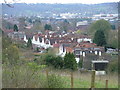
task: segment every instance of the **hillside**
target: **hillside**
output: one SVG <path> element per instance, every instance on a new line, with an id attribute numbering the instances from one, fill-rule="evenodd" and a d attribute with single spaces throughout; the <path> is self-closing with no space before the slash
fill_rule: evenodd
<path id="1" fill-rule="evenodd" d="M 48 14 L 50 15 L 52 13 L 58 13 L 56 14 L 63 13 L 68 13 L 66 12 L 75 13 L 81 13 L 81 15 L 85 15 L 85 14 L 89 16 L 94 14 L 105 13 L 117 13 L 118 9 L 117 11 L 117 3 L 110 3 L 94 4 L 89 4 L 91 5 L 85 4 L 41 4 L 43 3 L 33 4 L 20 3 L 16 3 L 11 5 L 15 7 L 13 8 L 11 8 L 4 4 L 2 4 L 3 12 L 3 14 L 14 15 L 29 15 L 27 16 L 32 15 Z"/>

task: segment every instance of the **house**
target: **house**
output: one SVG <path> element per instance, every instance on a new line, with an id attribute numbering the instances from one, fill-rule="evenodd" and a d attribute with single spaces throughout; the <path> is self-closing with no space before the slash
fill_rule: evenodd
<path id="1" fill-rule="evenodd" d="M 8 33 L 8 37 L 12 38 L 10 39 L 19 40 L 23 40 L 25 35 L 25 32 L 23 32 L 17 31 L 19 32 L 14 32 Z"/>
<path id="2" fill-rule="evenodd" d="M 80 36 L 77 40 L 78 43 L 83 42 L 88 42 L 92 43 L 92 39 L 88 36 L 87 35 L 84 35 Z"/>
<path id="3" fill-rule="evenodd" d="M 100 47 L 93 43 L 83 42 L 78 44 L 74 47 L 74 56 L 75 54 L 76 58 L 85 57 L 87 54 L 92 53 L 96 55 L 97 55 L 101 56 L 104 51 L 104 47 Z"/>
<path id="4" fill-rule="evenodd" d="M 89 24 L 88 23 L 87 21 L 79 21 L 81 22 L 77 22 L 76 27 L 77 29 L 82 30 L 86 30 L 87 29 Z"/>

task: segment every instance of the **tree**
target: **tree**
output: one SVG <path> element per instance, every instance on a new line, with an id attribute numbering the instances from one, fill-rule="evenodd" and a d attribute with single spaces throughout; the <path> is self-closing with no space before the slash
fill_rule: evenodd
<path id="1" fill-rule="evenodd" d="M 116 72 L 117 74 L 119 70 L 120 72 L 119 66 L 118 68 L 119 63 L 118 65 L 118 60 L 114 60 L 112 61 L 108 64 L 107 71 L 111 73 L 111 72 L 114 73 Z"/>
<path id="2" fill-rule="evenodd" d="M 24 30 L 26 23 L 25 24 L 26 19 L 23 17 L 22 17 L 18 19 L 19 23 L 19 30 Z"/>
<path id="3" fill-rule="evenodd" d="M 64 58 L 64 68 L 73 70 L 77 69 L 77 63 L 75 57 L 73 53 L 66 53 L 65 57 Z"/>
<path id="4" fill-rule="evenodd" d="M 55 55 L 48 55 L 50 54 L 46 55 L 45 59 L 46 65 L 51 66 L 49 65 L 53 65 L 55 57 L 53 56 Z"/>
<path id="5" fill-rule="evenodd" d="M 69 24 L 69 22 L 65 19 L 63 23 L 63 29 L 66 33 L 67 32 Z"/>
<path id="6" fill-rule="evenodd" d="M 3 20 L 2 23 L 2 27 L 3 27 L 7 29 L 13 29 L 14 25 L 11 23 L 5 20 Z"/>
<path id="7" fill-rule="evenodd" d="M 116 29 L 115 25 L 111 25 L 112 30 L 116 30 Z"/>
<path id="8" fill-rule="evenodd" d="M 59 68 L 59 69 L 63 68 L 64 61 L 63 61 L 62 57 L 58 56 L 56 57 L 55 58 L 55 62 L 53 64 L 55 68 Z"/>
<path id="9" fill-rule="evenodd" d="M 27 43 L 27 47 L 30 48 L 32 48 L 32 42 L 30 38 L 29 38 Z"/>
<path id="10" fill-rule="evenodd" d="M 119 43 L 118 39 L 119 41 L 118 37 L 119 39 L 119 34 L 117 30 L 111 30 L 109 35 L 109 39 L 107 44 L 109 44 L 106 46 L 110 46 L 112 48 L 118 48 Z"/>
<path id="11" fill-rule="evenodd" d="M 3 33 L 4 35 L 4 32 L 0 27 L 0 35 L 1 37 Z"/>
<path id="12" fill-rule="evenodd" d="M 18 27 L 15 23 L 14 27 L 14 31 L 18 32 Z"/>
<path id="13" fill-rule="evenodd" d="M 48 24 L 45 24 L 44 29 L 47 30 L 52 30 L 52 26 Z"/>
<path id="14" fill-rule="evenodd" d="M 99 31 L 96 31 L 93 41 L 93 42 L 97 44 L 97 46 L 105 46 L 106 45 L 106 41 L 104 33 L 102 30 L 97 30 Z"/>
<path id="15" fill-rule="evenodd" d="M 83 66 L 83 59 L 81 59 L 80 61 L 79 59 L 78 66 L 80 68 L 84 67 Z"/>
<path id="16" fill-rule="evenodd" d="M 10 45 L 7 50 L 7 57 L 9 61 L 10 64 L 12 65 L 16 65 L 19 59 L 19 49 L 14 45 Z M 11 54 L 11 52 L 12 52 L 12 53 Z"/>
<path id="17" fill-rule="evenodd" d="M 47 56 L 46 54 L 45 60 L 47 65 L 49 66 L 53 66 L 55 68 L 59 68 L 59 69 L 63 68 L 63 60 L 60 56 L 56 56 L 48 54 Z"/>
<path id="18" fill-rule="evenodd" d="M 92 24 L 90 27 L 90 32 L 89 33 L 94 36 L 95 32 L 99 30 L 103 31 L 105 35 L 106 40 L 108 41 L 109 31 L 110 33 L 111 27 L 111 26 L 109 22 L 105 20 L 101 19 L 103 20 L 99 20 L 93 23 Z"/>

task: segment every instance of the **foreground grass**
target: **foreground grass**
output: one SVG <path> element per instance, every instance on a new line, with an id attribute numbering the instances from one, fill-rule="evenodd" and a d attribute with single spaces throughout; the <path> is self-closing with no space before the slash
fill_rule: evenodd
<path id="1" fill-rule="evenodd" d="M 71 78 L 70 71 L 66 70 L 47 70 L 49 71 L 48 74 L 48 78 L 46 75 L 45 69 L 39 69 L 35 70 L 29 67 L 24 65 L 25 66 L 15 67 L 15 68 L 13 67 L 3 66 L 3 88 L 16 88 L 14 87 L 23 88 L 47 88 L 51 87 L 55 88 L 59 87 L 58 88 L 62 87 L 60 88 L 71 88 Z M 80 73 L 79 71 L 75 71 L 73 74 L 74 78 L 74 88 L 90 88 L 91 82 L 91 73 L 89 72 Z M 95 83 L 95 87 L 98 88 L 105 88 L 105 80 L 108 80 L 108 87 L 111 88 L 118 88 L 118 78 L 117 74 L 113 74 L 115 75 L 96 76 Z M 52 75 L 54 76 L 51 76 Z M 50 77 L 52 78 L 49 78 Z"/>
<path id="2" fill-rule="evenodd" d="M 95 88 L 105 88 L 105 85 L 107 79 L 108 81 L 108 88 L 118 88 L 118 76 L 116 75 L 107 75 L 103 76 L 96 76 L 95 83 Z M 74 72 L 74 88 L 90 88 L 91 82 L 91 74 L 89 73 L 84 73 Z M 70 80 L 71 76 L 69 75 L 67 76 L 62 76 L 63 80 L 67 81 L 66 82 L 66 86 L 64 87 L 69 88 L 71 87 L 71 78 Z"/>

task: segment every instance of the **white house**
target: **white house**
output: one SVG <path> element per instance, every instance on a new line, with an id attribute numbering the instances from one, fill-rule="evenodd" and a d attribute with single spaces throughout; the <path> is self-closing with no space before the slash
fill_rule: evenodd
<path id="1" fill-rule="evenodd" d="M 88 42 L 93 43 L 91 38 L 88 38 L 84 37 L 86 38 L 81 38 L 77 39 L 77 41 L 78 43 L 86 41 L 90 41 Z"/>
<path id="2" fill-rule="evenodd" d="M 59 47 L 59 51 L 58 55 L 62 56 L 63 58 L 65 56 L 66 52 L 66 50 L 63 44 L 62 43 Z"/>
<path id="3" fill-rule="evenodd" d="M 50 44 L 50 40 L 47 39 L 49 43 L 47 44 L 46 45 L 45 40 L 46 39 L 42 38 L 42 42 L 41 43 L 39 38 L 38 36 L 36 41 L 35 36 L 33 36 L 32 40 L 32 44 L 33 44 L 39 47 L 42 47 L 46 49 L 52 47 L 54 47 Z M 24 41 L 27 42 L 28 41 L 25 35 L 24 37 Z"/>

